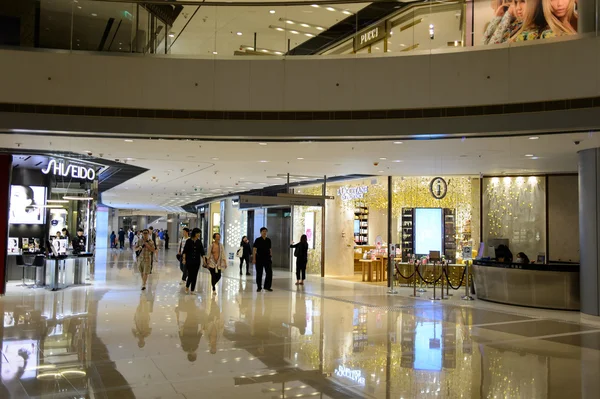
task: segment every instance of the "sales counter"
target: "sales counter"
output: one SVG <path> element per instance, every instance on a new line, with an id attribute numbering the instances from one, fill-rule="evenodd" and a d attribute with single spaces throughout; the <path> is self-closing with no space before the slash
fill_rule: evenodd
<path id="1" fill-rule="evenodd" d="M 474 281 L 477 298 L 490 301 L 508 304 L 541 308 L 567 310 L 580 310 L 580 295 L 579 264 L 560 263 L 538 264 L 502 263 L 491 260 L 475 260 L 473 266 Z"/>
<path id="2" fill-rule="evenodd" d="M 32 253 L 26 253 L 22 254 L 24 262 L 29 265 L 24 267 L 18 265 L 17 259 L 20 254 L 12 253 L 7 255 L 7 281 L 23 281 L 23 276 L 25 276 L 25 284 L 29 286 L 43 287 L 54 291 L 66 288 L 70 286 L 85 284 L 88 274 L 88 260 L 94 255 L 87 253 L 64 255 L 56 257 L 45 257 L 43 264 L 40 267 L 30 266 L 36 256 L 43 256 L 43 255 Z"/>

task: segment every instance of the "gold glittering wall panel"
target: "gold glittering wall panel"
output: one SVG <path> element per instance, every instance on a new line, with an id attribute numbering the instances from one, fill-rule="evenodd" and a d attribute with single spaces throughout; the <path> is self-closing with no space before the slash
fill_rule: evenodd
<path id="1" fill-rule="evenodd" d="M 484 178 L 483 185 L 483 233 L 486 246 L 489 246 L 490 240 L 503 238 L 509 240 L 509 246 L 515 258 L 518 252 L 524 252 L 532 261 L 537 258 L 538 253 L 544 253 L 546 246 L 546 189 L 544 177 L 498 177 Z"/>
<path id="2" fill-rule="evenodd" d="M 321 274 L 321 256 L 322 208 L 320 207 L 294 206 L 293 209 L 293 242 L 299 242 L 301 237 L 305 232 L 308 213 L 314 227 L 314 248 L 308 250 L 308 260 L 306 272 L 310 274 Z M 295 271 L 295 257 L 294 259 L 293 271 Z"/>

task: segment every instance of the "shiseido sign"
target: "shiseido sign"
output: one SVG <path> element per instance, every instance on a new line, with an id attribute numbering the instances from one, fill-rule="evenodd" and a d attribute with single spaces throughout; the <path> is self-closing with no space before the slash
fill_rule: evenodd
<path id="1" fill-rule="evenodd" d="M 384 40 L 387 36 L 387 26 L 386 22 L 382 22 L 382 23 L 372 26 L 367 29 L 362 31 L 355 35 L 353 44 L 355 53 L 356 52 L 379 41 Z"/>
<path id="2" fill-rule="evenodd" d="M 86 179 L 92 181 L 96 179 L 96 173 L 94 169 L 82 166 L 75 165 L 71 164 L 67 164 L 61 161 L 51 160 L 50 161 L 47 168 L 42 170 L 42 173 L 47 174 L 53 174 L 59 176 L 65 177 L 69 177 L 75 179 Z"/>

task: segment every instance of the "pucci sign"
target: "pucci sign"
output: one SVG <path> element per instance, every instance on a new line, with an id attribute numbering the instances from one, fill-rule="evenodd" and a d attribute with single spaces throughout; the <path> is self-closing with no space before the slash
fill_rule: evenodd
<path id="1" fill-rule="evenodd" d="M 334 372 L 336 376 L 348 379 L 362 386 L 365 386 L 366 382 L 365 378 L 362 375 L 362 370 L 356 370 L 350 369 L 340 364 Z"/>
<path id="2" fill-rule="evenodd" d="M 70 177 L 76 179 L 86 179 L 92 181 L 96 179 L 96 173 L 94 169 L 70 164 L 66 164 L 62 161 L 50 160 L 47 168 L 42 170 L 42 173 L 47 174 L 51 173 L 58 176 L 66 177 Z"/>
<path id="3" fill-rule="evenodd" d="M 340 187 L 337 192 L 343 201 L 348 201 L 360 199 L 363 199 L 365 194 L 369 191 L 367 186 L 359 186 L 357 187 Z"/>
<path id="4" fill-rule="evenodd" d="M 381 23 L 364 30 L 355 35 L 353 43 L 354 51 L 356 52 L 377 42 L 383 40 L 387 37 L 387 25 L 385 21 Z"/>

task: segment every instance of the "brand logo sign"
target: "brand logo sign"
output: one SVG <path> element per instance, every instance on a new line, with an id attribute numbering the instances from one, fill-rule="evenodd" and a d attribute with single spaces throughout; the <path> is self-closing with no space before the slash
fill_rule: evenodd
<path id="1" fill-rule="evenodd" d="M 338 189 L 337 193 L 343 201 L 348 201 L 352 200 L 363 199 L 365 194 L 369 191 L 367 186 L 360 186 L 358 187 L 342 187 Z"/>
<path id="2" fill-rule="evenodd" d="M 47 168 L 42 170 L 42 173 L 47 174 L 52 173 L 52 174 L 64 177 L 70 177 L 76 179 L 86 179 L 91 181 L 95 180 L 96 176 L 96 172 L 93 168 L 89 168 L 82 166 L 78 166 L 70 164 L 66 164 L 61 161 L 57 162 L 56 160 L 50 160 Z"/>
<path id="3" fill-rule="evenodd" d="M 366 382 L 361 370 L 355 370 L 347 368 L 343 365 L 339 365 L 338 369 L 334 372 L 336 376 L 348 379 L 364 387 Z"/>
<path id="4" fill-rule="evenodd" d="M 432 195 L 435 199 L 441 200 L 442 199 L 446 196 L 448 187 L 446 181 L 441 177 L 435 177 L 430 183 L 430 191 Z"/>
<path id="5" fill-rule="evenodd" d="M 370 45 L 386 38 L 387 34 L 386 24 L 387 23 L 383 22 L 357 34 L 354 39 L 354 51 L 357 51 Z"/>

